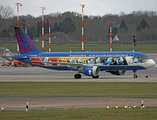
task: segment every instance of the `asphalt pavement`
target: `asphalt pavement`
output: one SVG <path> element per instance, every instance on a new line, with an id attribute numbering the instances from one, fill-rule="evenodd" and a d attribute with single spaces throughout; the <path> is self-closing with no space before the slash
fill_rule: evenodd
<path id="1" fill-rule="evenodd" d="M 121 76 L 119 76 L 113 75 L 104 71 L 101 71 L 100 73 L 100 77 L 97 79 L 93 79 L 92 77 L 83 75 L 82 73 L 82 79 L 74 79 L 74 75 L 76 74 L 76 71 L 63 71 L 51 70 L 38 67 L 12 67 L 0 66 L 0 82 L 17 82 L 21 81 L 26 82 L 32 82 L 30 81 L 38 82 L 40 81 L 45 82 L 157 82 L 157 64 L 155 67 L 147 70 L 141 70 L 137 71 L 137 75 L 142 77 L 134 78 L 133 77 L 133 72 L 131 71 L 127 71 L 125 75 Z M 150 77 L 151 75 L 155 75 L 155 77 Z M 147 74 L 148 78 L 145 77 Z"/>
<path id="2" fill-rule="evenodd" d="M 133 103 L 136 107 L 140 107 L 142 99 L 143 100 L 146 107 L 157 107 L 157 99 L 155 98 L 120 98 L 98 97 L 3 97 L 5 98 L 0 98 L 0 108 L 3 108 L 3 111 L 18 110 L 25 111 L 26 107 L 26 102 L 29 102 L 29 110 L 42 110 L 63 109 L 72 109 L 72 104 L 74 108 L 74 109 L 78 109 L 97 108 L 106 108 L 106 103 L 107 101 L 107 105 L 111 108 L 115 108 L 115 104 L 121 108 L 124 108 L 124 99 L 125 101 L 125 106 L 129 105 L 133 106 Z M 157 82 L 157 64 L 156 66 L 150 69 L 146 70 L 141 70 L 137 71 L 137 75 L 142 77 L 134 78 L 133 77 L 133 72 L 131 71 L 127 71 L 125 75 L 121 76 L 110 75 L 112 74 L 103 71 L 100 73 L 100 77 L 97 79 L 93 79 L 92 77 L 88 76 L 82 75 L 82 79 L 74 79 L 74 75 L 77 72 L 73 71 L 59 71 L 46 69 L 38 67 L 12 67 L 0 66 L 0 82 L 53 82 Z M 153 54 L 152 56 L 150 53 L 149 57 L 155 59 L 157 58 L 157 56 Z M 148 74 L 148 78 L 144 77 Z M 152 78 L 151 75 L 155 75 Z"/>

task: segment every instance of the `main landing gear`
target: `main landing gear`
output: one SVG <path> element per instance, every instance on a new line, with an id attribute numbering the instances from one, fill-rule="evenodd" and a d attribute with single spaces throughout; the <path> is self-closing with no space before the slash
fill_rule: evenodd
<path id="1" fill-rule="evenodd" d="M 76 79 L 81 79 L 81 74 L 75 74 L 74 77 Z M 99 74 L 98 76 L 92 76 L 94 79 L 99 78 Z"/>
<path id="2" fill-rule="evenodd" d="M 94 78 L 99 78 L 99 74 L 98 76 L 91 76 Z"/>
<path id="3" fill-rule="evenodd" d="M 134 75 L 132 76 L 135 78 L 137 78 L 138 77 L 136 73 L 137 70 L 133 70 Z"/>
<path id="4" fill-rule="evenodd" d="M 75 74 L 74 77 L 76 79 L 81 79 L 81 74 Z"/>

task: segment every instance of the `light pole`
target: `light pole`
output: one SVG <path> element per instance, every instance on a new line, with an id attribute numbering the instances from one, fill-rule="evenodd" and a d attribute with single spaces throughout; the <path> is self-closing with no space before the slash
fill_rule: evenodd
<path id="1" fill-rule="evenodd" d="M 15 3 L 17 6 L 17 27 L 19 27 L 19 5 L 22 6 L 22 4 L 20 3 Z M 17 54 L 19 54 L 19 47 L 17 42 Z"/>
<path id="2" fill-rule="evenodd" d="M 82 5 L 82 52 L 84 52 L 84 25 L 83 22 L 84 24 L 83 19 L 83 15 L 84 17 L 83 13 L 83 9 L 85 6 L 85 4 L 80 4 L 81 7 Z"/>
<path id="3" fill-rule="evenodd" d="M 136 47 L 137 38 L 136 35 L 133 35 L 133 40 L 135 48 L 135 52 L 137 50 Z"/>
<path id="4" fill-rule="evenodd" d="M 25 24 L 25 32 L 27 35 L 27 21 Z"/>
<path id="5" fill-rule="evenodd" d="M 44 13 L 45 7 L 41 7 L 42 9 L 42 52 L 44 52 Z"/>
<path id="6" fill-rule="evenodd" d="M 19 27 L 19 5 L 22 6 L 22 4 L 20 3 L 15 3 L 17 6 L 17 27 Z"/>
<path id="7" fill-rule="evenodd" d="M 110 21 L 110 52 L 112 52 L 112 21 Z"/>
<path id="8" fill-rule="evenodd" d="M 49 21 L 49 52 L 51 52 L 51 23 Z"/>

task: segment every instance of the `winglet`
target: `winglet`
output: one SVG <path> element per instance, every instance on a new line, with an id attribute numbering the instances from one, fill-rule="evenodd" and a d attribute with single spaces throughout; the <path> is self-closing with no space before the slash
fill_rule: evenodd
<path id="1" fill-rule="evenodd" d="M 30 38 L 24 31 L 22 27 L 15 27 L 15 31 L 17 40 L 19 47 L 20 54 L 26 54 L 33 53 L 37 53 L 41 52 L 35 45 Z"/>

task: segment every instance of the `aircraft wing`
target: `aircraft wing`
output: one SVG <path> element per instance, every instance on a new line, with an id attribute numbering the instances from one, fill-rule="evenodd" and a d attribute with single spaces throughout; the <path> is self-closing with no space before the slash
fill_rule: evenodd
<path id="1" fill-rule="evenodd" d="M 0 57 L 5 58 L 11 58 L 13 56 L 0 56 Z"/>
<path id="2" fill-rule="evenodd" d="M 0 56 L 3 58 L 8 59 L 6 60 L 11 61 L 15 58 L 20 59 L 26 59 L 28 57 L 19 57 L 7 56 Z"/>
<path id="3" fill-rule="evenodd" d="M 14 58 L 23 59 L 27 59 L 27 57 L 11 57 Z"/>
<path id="4" fill-rule="evenodd" d="M 72 67 L 76 69 L 79 67 L 83 67 L 92 66 L 101 66 L 103 65 L 94 64 L 90 64 L 76 63 L 72 63 L 58 62 L 54 62 L 40 61 L 34 61 L 36 62 L 40 62 L 50 64 L 57 64 L 67 66 Z"/>

